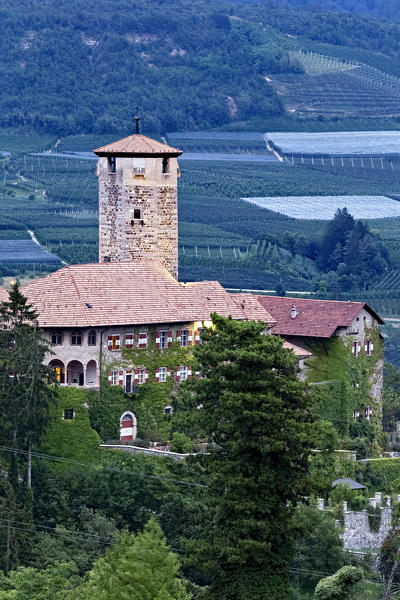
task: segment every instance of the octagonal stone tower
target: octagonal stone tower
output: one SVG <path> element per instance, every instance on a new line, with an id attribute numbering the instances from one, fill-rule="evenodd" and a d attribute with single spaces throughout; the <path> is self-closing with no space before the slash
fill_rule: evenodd
<path id="1" fill-rule="evenodd" d="M 97 171 L 99 182 L 99 262 L 119 262 L 150 258 L 159 260 L 177 279 L 178 275 L 178 227 L 177 180 L 179 173 L 177 158 L 183 152 L 138 133 L 95 150 L 94 153 L 99 157 Z"/>

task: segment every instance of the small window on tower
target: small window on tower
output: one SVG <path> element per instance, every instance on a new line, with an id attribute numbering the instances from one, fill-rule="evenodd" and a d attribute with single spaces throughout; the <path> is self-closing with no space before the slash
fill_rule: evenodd
<path id="1" fill-rule="evenodd" d="M 162 160 L 162 173 L 166 174 L 169 173 L 169 159 L 165 157 Z"/>
<path id="2" fill-rule="evenodd" d="M 108 158 L 108 165 L 109 173 L 116 173 L 116 158 L 115 156 L 111 156 L 109 157 Z"/>
<path id="3" fill-rule="evenodd" d="M 134 209 L 134 219 L 141 219 L 141 210 L 139 209 Z"/>

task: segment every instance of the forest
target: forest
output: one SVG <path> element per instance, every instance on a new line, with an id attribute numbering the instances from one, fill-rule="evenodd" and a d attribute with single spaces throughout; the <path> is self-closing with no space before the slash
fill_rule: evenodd
<path id="1" fill-rule="evenodd" d="M 27 126 L 56 135 L 76 133 L 130 133 L 135 107 L 140 106 L 146 130 L 153 133 L 187 129 L 234 126 L 270 120 L 286 114 L 280 97 L 266 79 L 272 75 L 302 73 L 303 68 L 290 52 L 303 44 L 321 42 L 382 53 L 392 57 L 399 49 L 400 25 L 347 13 L 331 13 L 305 7 L 284 8 L 278 2 L 241 3 L 225 0 L 216 8 L 204 0 L 197 0 L 189 5 L 182 0 L 154 3 L 144 1 L 136 3 L 120 0 L 114 3 L 77 0 L 70 2 L 46 1 L 46 10 L 40 11 L 29 0 L 23 0 L 14 7 L 3 1 L 0 6 L 0 76 L 4 83 L 0 95 L 0 126 Z"/>

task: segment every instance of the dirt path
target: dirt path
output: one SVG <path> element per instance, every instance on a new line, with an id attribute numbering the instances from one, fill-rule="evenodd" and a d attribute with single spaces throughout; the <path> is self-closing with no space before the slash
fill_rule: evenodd
<path id="1" fill-rule="evenodd" d="M 284 162 L 284 157 L 280 155 L 277 151 L 273 149 L 269 143 L 269 142 L 266 135 L 264 135 L 264 138 L 267 150 L 275 155 L 277 159 L 281 162 Z"/>
<path id="2" fill-rule="evenodd" d="M 46 253 L 50 254 L 46 248 L 41 244 L 40 243 L 36 237 L 33 231 L 28 229 L 29 230 L 27 230 L 33 242 L 35 243 L 43 249 Z M 68 263 L 63 260 L 59 257 L 58 257 L 63 265 L 68 266 Z M 54 256 L 58 256 L 56 255 L 52 253 Z"/>

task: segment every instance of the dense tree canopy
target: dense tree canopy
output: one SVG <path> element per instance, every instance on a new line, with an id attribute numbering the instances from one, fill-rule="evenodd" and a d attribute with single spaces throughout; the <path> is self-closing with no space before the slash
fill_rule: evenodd
<path id="1" fill-rule="evenodd" d="M 199 565 L 212 576 L 212 598 L 231 600 L 246 598 L 250 600 L 285 600 L 288 596 L 288 571 L 293 549 L 291 526 L 293 507 L 299 495 L 306 493 L 306 477 L 310 448 L 312 444 L 310 400 L 296 374 L 295 359 L 292 353 L 283 348 L 281 338 L 263 334 L 263 323 L 239 322 L 213 315 L 214 327 L 205 334 L 205 344 L 197 348 L 196 357 L 206 378 L 197 381 L 189 399 L 203 419 L 203 425 L 216 448 L 209 458 L 211 473 L 208 522 L 204 524 L 204 537 L 194 540 L 195 550 L 199 548 Z"/>

